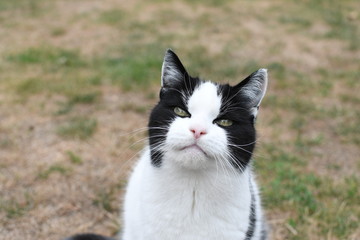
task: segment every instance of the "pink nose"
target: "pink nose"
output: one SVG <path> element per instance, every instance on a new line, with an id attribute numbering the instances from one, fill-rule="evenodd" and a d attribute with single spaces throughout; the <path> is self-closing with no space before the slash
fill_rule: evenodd
<path id="1" fill-rule="evenodd" d="M 195 139 L 197 139 L 201 137 L 201 136 L 206 134 L 207 133 L 206 130 L 197 128 L 190 128 L 190 130 L 194 135 Z"/>

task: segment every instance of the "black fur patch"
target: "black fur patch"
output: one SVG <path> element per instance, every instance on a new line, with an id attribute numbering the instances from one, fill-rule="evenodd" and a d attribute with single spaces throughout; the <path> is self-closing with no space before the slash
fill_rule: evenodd
<path id="1" fill-rule="evenodd" d="M 219 85 L 219 93 L 222 97 L 222 103 L 219 116 L 218 118 L 223 118 L 228 119 L 233 121 L 233 125 L 229 127 L 223 128 L 227 131 L 228 139 L 229 143 L 231 144 L 230 148 L 232 157 L 231 162 L 234 167 L 241 170 L 244 170 L 252 157 L 252 153 L 255 147 L 256 133 L 254 125 L 254 117 L 247 105 L 245 97 L 240 94 L 241 86 L 232 87 L 228 85 Z"/>
<path id="2" fill-rule="evenodd" d="M 64 239 L 66 240 L 115 240 L 114 238 L 106 237 L 100 235 L 87 233 L 85 234 L 80 234 L 73 236 L 69 238 Z"/>
<path id="3" fill-rule="evenodd" d="M 250 181 L 251 202 L 250 209 L 249 221 L 249 225 L 246 234 L 246 236 L 245 240 L 251 240 L 253 236 L 255 231 L 256 217 L 256 213 L 255 206 L 256 202 L 255 197 L 253 192 L 253 188 Z"/>

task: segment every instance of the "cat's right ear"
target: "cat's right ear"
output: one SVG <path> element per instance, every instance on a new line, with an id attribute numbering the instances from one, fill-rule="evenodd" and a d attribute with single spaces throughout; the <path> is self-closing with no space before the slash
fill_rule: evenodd
<path id="1" fill-rule="evenodd" d="M 255 118 L 257 114 L 259 106 L 265 94 L 267 88 L 268 78 L 267 69 L 262 68 L 256 71 L 250 75 L 237 85 L 235 87 L 240 94 L 245 98 L 247 106 L 250 108 Z"/>
<path id="2" fill-rule="evenodd" d="M 162 67 L 161 80 L 161 87 L 164 88 L 171 88 L 176 86 L 179 82 L 183 81 L 187 73 L 185 69 L 177 55 L 170 49 L 168 49 L 165 54 L 163 63 Z"/>

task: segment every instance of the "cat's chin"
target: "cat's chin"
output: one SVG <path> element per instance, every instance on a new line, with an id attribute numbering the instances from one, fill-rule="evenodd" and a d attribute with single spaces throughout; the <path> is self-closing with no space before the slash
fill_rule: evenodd
<path id="1" fill-rule="evenodd" d="M 203 150 L 196 147 L 190 147 L 188 148 L 182 149 L 178 151 L 173 151 L 168 157 L 177 165 L 184 168 L 193 170 L 204 169 L 208 168 L 211 164 L 210 162 L 211 160 Z"/>

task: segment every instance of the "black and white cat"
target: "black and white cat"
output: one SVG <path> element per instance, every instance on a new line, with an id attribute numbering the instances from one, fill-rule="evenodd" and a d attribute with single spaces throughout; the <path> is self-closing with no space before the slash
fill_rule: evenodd
<path id="1" fill-rule="evenodd" d="M 259 106 L 267 87 L 267 69 L 260 69 L 235 86 L 223 85 L 191 77 L 173 51 L 167 49 L 162 68 L 160 100 L 151 113 L 149 124 L 149 143 L 131 175 L 126 192 L 123 217 L 124 225 L 121 240 L 267 240 L 267 231 L 261 207 L 261 201 L 251 166 L 251 158 L 256 142 L 255 121 Z M 72 238 L 80 240 L 84 238 Z"/>

